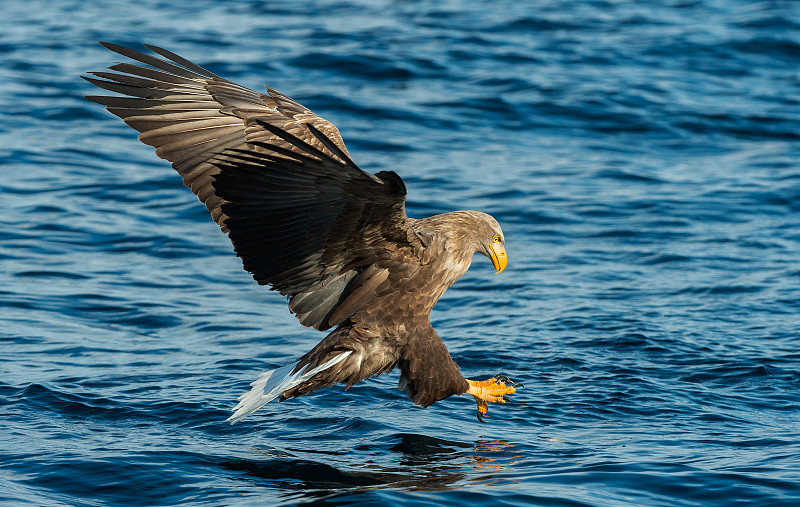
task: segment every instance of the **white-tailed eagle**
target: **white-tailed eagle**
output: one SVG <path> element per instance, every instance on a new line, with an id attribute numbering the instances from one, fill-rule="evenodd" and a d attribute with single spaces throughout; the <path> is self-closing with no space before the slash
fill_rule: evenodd
<path id="1" fill-rule="evenodd" d="M 517 386 L 504 375 L 478 382 L 464 378 L 428 319 L 433 306 L 446 290 L 468 270 L 475 252 L 489 257 L 498 273 L 504 270 L 507 260 L 502 229 L 491 215 L 475 211 L 457 211 L 420 219 L 409 218 L 405 211 L 406 186 L 392 170 L 369 174 L 352 162 L 337 127 L 271 87 L 263 94 L 241 87 L 167 50 L 147 45 L 158 57 L 106 42 L 105 47 L 137 62 L 112 65 L 109 72 L 97 72 L 87 81 L 123 96 L 89 96 L 138 131 L 140 141 L 154 147 L 158 156 L 169 161 L 230 239 L 244 266 L 259 284 L 266 285 L 288 297 L 289 307 L 303 325 L 332 332 L 294 364 L 261 374 L 250 392 L 242 396 L 229 421 L 236 422 L 275 398 L 290 399 L 336 383 L 352 384 L 400 367 L 400 385 L 415 404 L 425 407 L 453 395 L 470 394 L 477 400 L 479 420 L 487 412 L 487 402 L 505 403 Z"/>

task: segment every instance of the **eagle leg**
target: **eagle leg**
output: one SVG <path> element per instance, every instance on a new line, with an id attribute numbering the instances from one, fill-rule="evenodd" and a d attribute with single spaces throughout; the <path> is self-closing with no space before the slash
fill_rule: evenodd
<path id="1" fill-rule="evenodd" d="M 488 403 L 506 403 L 511 401 L 503 397 L 506 395 L 515 393 L 517 388 L 523 386 L 512 382 L 506 375 L 501 375 L 482 381 L 475 381 L 467 379 L 469 387 L 466 393 L 472 395 L 475 399 L 477 403 L 477 417 L 480 422 L 485 422 L 483 418 L 487 417 Z"/>

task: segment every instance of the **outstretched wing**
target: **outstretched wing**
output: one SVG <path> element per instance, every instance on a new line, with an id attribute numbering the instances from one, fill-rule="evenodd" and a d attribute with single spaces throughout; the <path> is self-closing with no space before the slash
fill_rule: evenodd
<path id="1" fill-rule="evenodd" d="M 403 181 L 394 172 L 365 173 L 352 162 L 336 127 L 291 99 L 269 88 L 266 96 L 227 81 L 173 53 L 154 46 L 146 46 L 166 60 L 121 46 L 103 43 L 105 47 L 150 67 L 121 63 L 111 67 L 115 72 L 91 73 L 102 79 L 84 78 L 97 86 L 129 97 L 89 96 L 141 133 L 139 140 L 156 148 L 157 155 L 169 161 L 231 239 L 246 268 L 260 284 L 266 284 L 290 297 L 289 307 L 304 325 L 324 330 L 343 322 L 398 279 L 404 277 L 409 265 L 395 258 L 413 259 L 421 250 L 421 242 L 408 227 L 404 206 L 406 191 Z"/>

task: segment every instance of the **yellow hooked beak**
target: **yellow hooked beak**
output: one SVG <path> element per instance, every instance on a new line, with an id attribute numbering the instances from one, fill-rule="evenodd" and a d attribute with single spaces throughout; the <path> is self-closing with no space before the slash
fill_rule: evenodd
<path id="1" fill-rule="evenodd" d="M 491 243 L 491 259 L 497 274 L 503 271 L 507 264 L 507 257 L 506 252 L 504 246 L 500 243 Z"/>

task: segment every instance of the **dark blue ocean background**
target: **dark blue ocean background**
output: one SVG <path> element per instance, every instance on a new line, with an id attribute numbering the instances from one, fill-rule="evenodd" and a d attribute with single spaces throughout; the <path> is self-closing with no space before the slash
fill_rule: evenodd
<path id="1" fill-rule="evenodd" d="M 800 482 L 800 2 L 789 0 L 596 0 L 218 2 L 210 0 L 65 1 L 5 0 L 0 15 L 0 503 L 10 505 L 263 505 L 298 504 L 662 506 L 799 505 Z M 472 397 L 455 397 L 422 410 L 396 389 L 398 373 L 268 406 L 234 426 L 225 423 L 229 410 L 259 372 L 290 362 L 323 336 L 298 324 L 280 296 L 254 284 L 205 210 L 170 167 L 136 139 L 136 132 L 83 96 L 99 92 L 77 76 L 124 60 L 96 44 L 99 39 L 133 46 L 145 42 L 165 47 L 254 90 L 269 83 L 338 125 L 357 164 L 370 171 L 396 170 L 409 186 L 408 213 L 419 217 L 466 207 L 491 212 L 504 227 L 510 262 L 500 276 L 482 256 L 437 305 L 431 319 L 467 377 L 483 378 L 502 372 L 525 384 L 511 405 L 491 406 L 489 424 L 478 423 Z"/>

